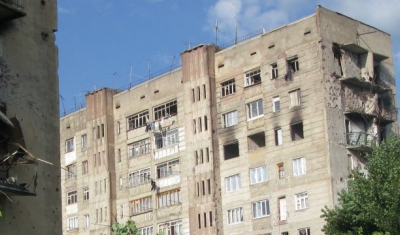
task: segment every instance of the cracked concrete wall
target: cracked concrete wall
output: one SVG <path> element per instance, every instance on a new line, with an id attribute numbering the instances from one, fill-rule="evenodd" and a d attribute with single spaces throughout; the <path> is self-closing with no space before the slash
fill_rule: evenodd
<path id="1" fill-rule="evenodd" d="M 30 197 L 12 196 L 13 202 L 9 202 L 5 197 L 1 196 L 0 201 L 2 208 L 3 216 L 0 220 L 1 233 L 8 234 L 61 234 L 60 182 L 59 133 L 59 108 L 58 77 L 57 73 L 58 63 L 58 51 L 55 45 L 55 32 L 57 28 L 57 6 L 56 1 L 47 1 L 43 4 L 39 1 L 24 1 L 23 10 L 27 16 L 5 22 L 0 24 L 0 100 L 7 104 L 7 117 L 17 116 L 20 122 L 27 149 L 35 156 L 52 163 L 52 166 L 39 161 L 38 172 L 38 183 L 36 191 L 37 196 Z M 34 172 L 34 168 L 29 166 L 19 166 L 12 169 L 10 175 L 13 176 L 17 175 L 20 182 L 31 182 Z"/>

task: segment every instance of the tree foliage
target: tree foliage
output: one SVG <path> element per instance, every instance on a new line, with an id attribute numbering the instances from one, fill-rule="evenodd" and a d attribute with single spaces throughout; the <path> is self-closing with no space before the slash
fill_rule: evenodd
<path id="1" fill-rule="evenodd" d="M 328 235 L 362 235 L 366 234 L 383 235 L 390 235 L 398 234 L 400 230 L 400 137 L 393 137 L 388 140 L 383 142 L 379 147 L 374 148 L 373 152 L 367 156 L 367 166 L 368 174 L 365 175 L 356 170 L 352 172 L 353 181 L 349 181 L 349 191 L 343 190 L 339 193 L 339 204 L 331 209 L 326 207 L 322 211 L 322 217 L 326 222 L 322 230 Z"/>
<path id="2" fill-rule="evenodd" d="M 115 222 L 112 226 L 111 230 L 113 235 L 140 235 L 138 230 L 134 221 L 130 220 L 128 220 L 125 224 L 121 224 L 117 222 Z"/>

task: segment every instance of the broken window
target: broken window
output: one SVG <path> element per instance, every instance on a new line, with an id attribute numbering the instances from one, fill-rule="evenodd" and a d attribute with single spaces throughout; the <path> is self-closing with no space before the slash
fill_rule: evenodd
<path id="1" fill-rule="evenodd" d="M 278 77 L 278 67 L 277 63 L 273 63 L 275 64 L 271 64 L 271 79 L 279 78 Z"/>
<path id="2" fill-rule="evenodd" d="M 234 158 L 239 157 L 239 143 L 237 142 L 233 142 L 235 143 L 232 143 L 224 145 L 224 159 L 227 160 Z"/>
<path id="3" fill-rule="evenodd" d="M 175 189 L 171 190 L 158 194 L 157 193 L 158 208 L 166 207 L 169 206 L 181 203 L 181 195 L 179 187 L 178 189 Z"/>
<path id="4" fill-rule="evenodd" d="M 177 106 L 177 101 L 175 100 L 162 104 L 155 107 L 154 108 L 154 119 L 157 120 L 158 120 L 164 117 L 168 117 L 176 115 L 178 111 Z"/>
<path id="5" fill-rule="evenodd" d="M 243 220 L 242 207 L 238 208 L 236 208 L 234 209 L 228 210 L 228 224 L 235 224 L 243 222 Z"/>
<path id="6" fill-rule="evenodd" d="M 138 199 L 130 202 L 131 214 L 132 215 L 133 215 L 145 212 L 150 211 L 153 209 L 152 206 L 152 197 L 150 196 L 147 197 Z"/>
<path id="7" fill-rule="evenodd" d="M 157 165 L 156 170 L 157 168 L 157 177 L 158 179 L 163 178 L 180 173 L 179 160 L 180 159 L 176 159 L 174 160 Z"/>
<path id="8" fill-rule="evenodd" d="M 301 175 L 306 174 L 306 161 L 304 157 L 300 157 L 302 158 L 293 159 L 293 174 L 294 176 L 298 176 Z"/>
<path id="9" fill-rule="evenodd" d="M 148 137 L 147 139 L 141 140 L 128 145 L 128 158 L 132 158 L 144 155 L 150 153 L 150 140 Z"/>
<path id="10" fill-rule="evenodd" d="M 249 151 L 259 149 L 257 148 L 265 147 L 265 136 L 264 132 L 259 132 L 261 133 L 258 133 L 248 136 L 248 147 Z"/>
<path id="11" fill-rule="evenodd" d="M 224 128 L 225 128 L 236 125 L 238 123 L 238 119 L 237 112 L 236 110 L 234 111 L 233 111 L 223 114 Z"/>
<path id="12" fill-rule="evenodd" d="M 301 93 L 300 89 L 295 89 L 297 90 L 290 91 L 289 94 L 289 108 L 296 107 L 294 106 L 299 106 L 301 103 Z"/>
<path id="13" fill-rule="evenodd" d="M 136 186 L 142 184 L 150 182 L 150 168 L 146 168 L 128 174 L 129 186 L 130 187 Z"/>
<path id="14" fill-rule="evenodd" d="M 280 110 L 280 97 L 278 96 L 276 96 L 272 98 L 272 111 L 275 112 L 279 112 Z"/>
<path id="15" fill-rule="evenodd" d="M 89 200 L 89 188 L 87 187 L 86 186 L 83 190 L 83 199 L 84 201 Z"/>
<path id="16" fill-rule="evenodd" d="M 88 172 L 88 161 L 86 160 L 87 161 L 83 161 L 82 164 L 82 174 L 87 174 Z"/>
<path id="17" fill-rule="evenodd" d="M 261 167 L 257 167 L 257 168 L 250 169 L 250 178 L 251 184 L 255 184 L 263 182 L 268 180 L 268 174 L 266 165 Z"/>
<path id="18" fill-rule="evenodd" d="M 247 119 L 250 120 L 263 116 L 264 112 L 263 107 L 263 100 L 261 99 L 247 104 Z"/>
<path id="19" fill-rule="evenodd" d="M 235 83 L 235 79 L 231 79 L 231 80 L 221 83 L 221 96 L 224 97 L 228 95 L 234 94 L 236 92 Z"/>
<path id="20" fill-rule="evenodd" d="M 274 130 L 275 136 L 275 145 L 277 146 L 282 145 L 283 141 L 282 134 L 282 130 L 279 128 Z"/>
<path id="21" fill-rule="evenodd" d="M 251 71 L 245 73 L 245 85 L 246 87 L 249 86 L 261 83 L 261 79 L 260 68 L 258 68 Z"/>
<path id="22" fill-rule="evenodd" d="M 77 203 L 77 192 L 76 190 L 74 191 L 68 192 L 67 195 L 67 203 L 68 205 Z"/>
<path id="23" fill-rule="evenodd" d="M 238 190 L 241 188 L 241 183 L 240 174 L 234 174 L 236 175 L 232 175 L 225 178 L 225 180 L 226 192 L 230 192 Z"/>
<path id="24" fill-rule="evenodd" d="M 76 172 L 77 174 L 76 169 L 77 171 L 76 164 L 70 164 L 72 165 L 68 165 L 66 168 L 67 172 L 67 179 L 71 179 L 76 177 Z"/>
<path id="25" fill-rule="evenodd" d="M 310 228 L 302 228 L 298 230 L 298 235 L 311 235 L 310 230 Z"/>
<path id="26" fill-rule="evenodd" d="M 173 129 L 175 130 L 171 130 L 164 133 L 155 133 L 154 135 L 155 141 L 155 145 L 156 149 L 160 149 L 163 148 L 179 143 L 178 133 L 178 129 Z"/>
<path id="27" fill-rule="evenodd" d="M 127 119 L 128 121 L 128 130 L 131 130 L 136 129 L 142 127 L 146 125 L 149 119 L 149 114 L 148 110 L 146 110 L 128 117 Z"/>
<path id="28" fill-rule="evenodd" d="M 292 124 L 291 127 L 291 137 L 292 141 L 303 139 L 304 139 L 303 127 L 303 123 L 301 121 L 300 123 Z"/>
<path id="29" fill-rule="evenodd" d="M 74 151 L 74 138 L 69 138 L 71 139 L 66 140 L 66 145 L 65 143 L 66 149 L 66 153 Z"/>
<path id="30" fill-rule="evenodd" d="M 82 148 L 86 148 L 87 146 L 87 135 L 85 134 L 81 136 L 81 144 Z"/>
<path id="31" fill-rule="evenodd" d="M 277 165 L 278 175 L 279 179 L 283 179 L 285 177 L 284 164 L 285 163 L 278 163 Z"/>
<path id="32" fill-rule="evenodd" d="M 299 65 L 298 58 L 299 57 L 295 56 L 289 59 L 288 60 L 287 62 L 291 73 L 294 73 L 298 71 L 299 69 Z"/>

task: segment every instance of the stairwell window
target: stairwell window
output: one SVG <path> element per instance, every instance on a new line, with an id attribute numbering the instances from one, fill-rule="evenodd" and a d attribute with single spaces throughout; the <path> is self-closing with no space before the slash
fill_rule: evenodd
<path id="1" fill-rule="evenodd" d="M 232 80 L 229 80 L 225 82 L 221 83 L 221 96 L 224 97 L 235 93 L 236 91 L 235 83 L 235 79 L 230 79 Z"/>
<path id="2" fill-rule="evenodd" d="M 261 77 L 260 68 L 256 68 L 256 69 L 249 71 L 245 73 L 245 85 L 246 87 L 249 86 L 261 83 Z"/>
<path id="3" fill-rule="evenodd" d="M 249 121 L 263 116 L 264 114 L 263 104 L 263 100 L 261 99 L 247 104 L 247 118 Z"/>

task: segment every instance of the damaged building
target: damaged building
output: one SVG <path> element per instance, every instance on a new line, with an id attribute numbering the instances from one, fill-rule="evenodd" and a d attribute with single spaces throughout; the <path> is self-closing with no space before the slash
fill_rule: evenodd
<path id="1" fill-rule="evenodd" d="M 54 33 L 57 29 L 57 8 L 56 1 L 0 0 L 0 210 L 2 214 L 0 221 L 0 234 L 61 234 L 60 162 L 59 133 L 58 78 L 57 72 L 58 66 L 58 51 L 56 46 Z"/>
<path id="2" fill-rule="evenodd" d="M 346 188 L 350 171 L 356 168 L 364 171 L 365 155 L 397 129 L 397 107 L 390 35 L 378 29 L 317 5 L 315 14 L 269 32 L 265 32 L 227 47 L 200 45 L 181 53 L 182 66 L 126 90 L 100 89 L 86 94 L 86 107 L 60 118 L 61 144 L 62 185 L 63 234 L 111 234 L 110 227 L 114 222 L 135 221 L 141 234 L 155 234 L 162 231 L 166 234 L 258 234 L 301 235 L 320 234 L 324 221 L 320 217 L 323 206 L 333 207 L 338 201 L 337 192 Z"/>

